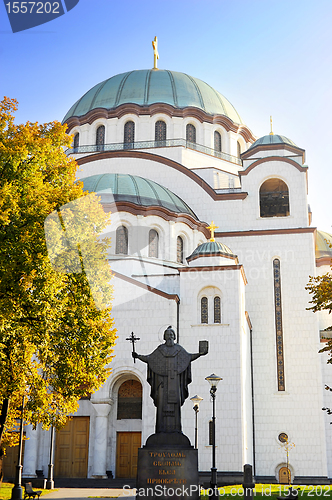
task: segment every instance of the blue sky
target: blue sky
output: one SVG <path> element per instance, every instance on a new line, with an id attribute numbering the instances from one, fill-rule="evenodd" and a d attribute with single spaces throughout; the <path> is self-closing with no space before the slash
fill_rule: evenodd
<path id="1" fill-rule="evenodd" d="M 156 3 L 148 0 L 122 2 L 110 0 L 80 0 L 77 6 L 60 18 L 32 29 L 12 34 L 4 4 L 0 4 L 0 94 L 16 98 L 19 102 L 17 122 L 61 120 L 73 103 L 92 86 L 109 77 L 128 70 L 152 68 L 153 63 L 152 40 L 157 34 L 160 58 L 158 67 L 190 74 L 207 82 L 227 97 L 256 136 L 269 134 L 269 116 L 273 116 L 274 132 L 287 136 L 306 151 L 306 161 L 309 166 L 309 200 L 313 213 L 313 225 L 332 233 L 332 158 L 330 153 L 332 129 L 332 28 L 332 0 L 274 0 L 170 0 Z"/>

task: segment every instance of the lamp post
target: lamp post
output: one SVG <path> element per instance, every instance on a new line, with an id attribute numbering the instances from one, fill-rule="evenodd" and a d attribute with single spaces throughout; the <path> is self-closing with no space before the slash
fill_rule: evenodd
<path id="1" fill-rule="evenodd" d="M 50 458 L 48 468 L 48 476 L 46 484 L 46 489 L 54 489 L 53 471 L 54 467 L 53 461 L 53 457 L 54 437 L 54 433 L 55 429 L 53 425 L 51 428 L 51 434 L 50 453 Z"/>
<path id="2" fill-rule="evenodd" d="M 198 429 L 197 423 L 199 408 L 199 403 L 204 399 L 197 395 L 196 395 L 189 399 L 194 403 L 193 409 L 195 412 L 195 449 L 199 448 L 198 447 L 198 439 L 197 441 Z"/>
<path id="3" fill-rule="evenodd" d="M 22 455 L 23 433 L 23 415 L 24 409 L 25 395 L 23 395 L 22 402 L 21 416 L 20 429 L 19 447 L 18 454 L 18 463 L 16 467 L 15 485 L 12 490 L 11 496 L 11 500 L 22 500 L 22 488 L 21 484 L 22 472 L 23 467 L 22 464 Z"/>
<path id="4" fill-rule="evenodd" d="M 211 480 L 210 484 L 212 491 L 212 495 L 210 498 L 213 500 L 217 500 L 219 496 L 217 492 L 217 479 L 216 456 L 216 451 L 215 428 L 215 404 L 217 385 L 223 379 L 214 374 L 212 374 L 204 379 L 209 382 L 210 386 L 210 394 L 212 398 L 213 407 L 212 426 L 212 459 L 211 476 Z"/>

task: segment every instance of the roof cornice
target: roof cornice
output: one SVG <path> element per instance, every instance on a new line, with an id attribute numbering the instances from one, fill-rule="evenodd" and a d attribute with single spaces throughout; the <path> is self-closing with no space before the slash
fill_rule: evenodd
<path id="1" fill-rule="evenodd" d="M 255 236 L 276 235 L 287 234 L 310 233 L 316 233 L 316 227 L 307 227 L 303 228 L 299 228 L 294 228 L 272 229 L 246 230 L 242 231 L 236 231 L 216 232 L 214 233 L 216 238 L 232 237 Z"/>
<path id="2" fill-rule="evenodd" d="M 304 167 L 300 165 L 295 161 L 290 158 L 286 157 L 278 156 L 269 156 L 271 157 L 261 158 L 259 159 L 250 164 L 244 171 L 240 171 L 239 174 L 240 177 L 247 175 L 257 166 L 263 163 L 268 163 L 273 161 L 277 161 L 281 162 L 288 163 L 296 168 L 301 172 L 306 172 L 308 171 L 308 167 Z"/>
<path id="3" fill-rule="evenodd" d="M 112 270 L 112 274 L 116 277 L 131 284 L 150 292 L 160 296 L 168 300 L 173 300 L 178 303 L 180 302 L 180 297 L 176 294 L 169 294 L 156 288 L 152 287 L 130 277 L 116 271 Z"/>
<path id="4" fill-rule="evenodd" d="M 98 119 L 103 118 L 105 119 L 118 118 L 128 114 L 133 114 L 137 116 L 152 116 L 159 113 L 165 114 L 170 117 L 188 118 L 187 117 L 195 118 L 202 123 L 218 124 L 225 128 L 226 131 L 231 131 L 242 136 L 246 142 L 254 142 L 256 139 L 249 128 L 243 124 L 236 124 L 229 117 L 222 115 L 211 115 L 198 108 L 194 107 L 177 108 L 171 105 L 163 103 L 155 103 L 149 106 L 142 106 L 132 103 L 124 104 L 112 109 L 100 108 L 96 108 L 81 116 L 76 116 L 70 117 L 67 121 L 67 134 L 76 126 L 81 126 L 85 124 L 91 124 Z"/>
<path id="5" fill-rule="evenodd" d="M 179 273 L 186 272 L 206 272 L 227 271 L 231 271 L 238 270 L 240 271 L 245 285 L 247 285 L 247 279 L 244 270 L 243 265 L 238 264 L 236 265 L 222 265 L 202 266 L 190 267 L 178 268 Z"/>
<path id="6" fill-rule="evenodd" d="M 249 194 L 245 192 L 236 192 L 217 194 L 213 188 L 205 181 L 194 172 L 181 164 L 171 159 L 151 153 L 142 151 L 128 150 L 123 150 L 121 151 L 107 151 L 96 153 L 76 159 L 77 165 L 83 165 L 87 163 L 91 163 L 95 161 L 112 158 L 139 158 L 160 163 L 175 169 L 188 177 L 195 182 L 215 201 L 232 200 L 240 200 L 245 199 Z"/>
<path id="7" fill-rule="evenodd" d="M 286 143 L 281 143 L 277 144 L 269 144 L 259 145 L 252 147 L 246 151 L 241 154 L 241 159 L 248 159 L 254 154 L 255 154 L 260 151 L 264 151 L 277 150 L 286 149 L 294 153 L 296 153 L 303 158 L 303 163 L 305 160 L 305 150 L 296 146 Z"/>
<path id="8" fill-rule="evenodd" d="M 116 212 L 126 212 L 136 216 L 138 215 L 149 216 L 158 216 L 167 221 L 182 222 L 194 230 L 202 232 L 206 238 L 210 238 L 210 232 L 207 228 L 209 224 L 196 220 L 188 214 L 177 213 L 160 206 L 147 206 L 137 205 L 132 202 L 122 201 L 111 203 L 105 203 L 101 202 L 105 212 L 114 212 L 114 207 L 116 208 Z"/>

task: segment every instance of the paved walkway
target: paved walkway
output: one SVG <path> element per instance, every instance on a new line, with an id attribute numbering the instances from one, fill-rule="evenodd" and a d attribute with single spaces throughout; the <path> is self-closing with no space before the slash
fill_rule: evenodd
<path id="1" fill-rule="evenodd" d="M 135 490 L 131 489 L 109 488 L 95 488 L 91 489 L 85 488 L 61 488 L 56 491 L 52 491 L 41 498 L 47 500 L 68 500 L 72 499 L 79 500 L 84 500 L 90 497 L 94 497 L 119 498 L 125 498 L 129 500 L 135 500 Z"/>

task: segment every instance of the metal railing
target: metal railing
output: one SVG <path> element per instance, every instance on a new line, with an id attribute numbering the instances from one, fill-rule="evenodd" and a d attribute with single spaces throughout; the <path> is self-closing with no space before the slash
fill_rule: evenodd
<path id="1" fill-rule="evenodd" d="M 114 143 L 94 145 L 85 145 L 65 150 L 67 155 L 71 154 L 94 153 L 111 151 L 132 150 L 171 147 L 182 147 L 199 152 L 240 165 L 242 165 L 242 161 L 238 157 L 222 152 L 213 149 L 202 145 L 190 142 L 184 139 L 167 139 L 169 140 L 157 141 L 139 141 L 128 143 Z"/>

